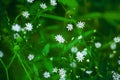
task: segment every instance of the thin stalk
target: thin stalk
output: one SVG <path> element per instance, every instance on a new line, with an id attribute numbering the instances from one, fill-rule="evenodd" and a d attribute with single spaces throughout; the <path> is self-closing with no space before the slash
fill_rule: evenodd
<path id="1" fill-rule="evenodd" d="M 18 53 L 17 56 L 23 68 L 27 75 L 29 79 L 30 80 L 32 80 L 25 66 L 22 61 L 22 60 L 19 55 Z"/>

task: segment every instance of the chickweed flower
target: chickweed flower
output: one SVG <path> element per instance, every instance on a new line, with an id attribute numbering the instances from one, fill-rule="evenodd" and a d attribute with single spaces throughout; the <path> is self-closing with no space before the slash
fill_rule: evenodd
<path id="1" fill-rule="evenodd" d="M 86 70 L 86 74 L 90 74 L 94 71 L 89 70 Z"/>
<path id="2" fill-rule="evenodd" d="M 12 26 L 12 30 L 18 32 L 22 31 L 21 30 L 21 26 L 18 24 L 13 24 Z"/>
<path id="3" fill-rule="evenodd" d="M 112 50 L 116 49 L 116 43 L 114 41 L 110 46 L 110 47 Z"/>
<path id="4" fill-rule="evenodd" d="M 0 58 L 2 58 L 4 54 L 2 53 L 4 52 L 0 51 Z"/>
<path id="5" fill-rule="evenodd" d="M 29 61 L 33 60 L 34 59 L 34 55 L 33 54 L 29 54 L 28 57 Z"/>
<path id="6" fill-rule="evenodd" d="M 60 43 L 64 43 L 65 41 L 66 40 L 62 37 L 63 36 L 59 34 L 55 36 L 56 41 L 58 41 Z"/>
<path id="7" fill-rule="evenodd" d="M 76 26 L 81 29 L 84 28 L 85 24 L 85 22 L 83 22 L 79 21 Z"/>
<path id="8" fill-rule="evenodd" d="M 46 9 L 47 7 L 48 6 L 44 3 L 41 3 L 40 6 L 42 9 Z"/>
<path id="9" fill-rule="evenodd" d="M 43 78 L 49 78 L 50 77 L 50 73 L 48 72 L 44 72 L 43 76 L 45 77 Z"/>
<path id="10" fill-rule="evenodd" d="M 120 65 L 120 60 L 118 60 L 118 64 Z"/>
<path id="11" fill-rule="evenodd" d="M 115 43 L 119 43 L 120 41 L 120 37 L 115 37 L 114 40 Z"/>
<path id="12" fill-rule="evenodd" d="M 76 68 L 76 64 L 77 63 L 73 62 L 71 64 L 70 62 L 70 67 L 75 68 Z"/>
<path id="13" fill-rule="evenodd" d="M 56 67 L 52 69 L 54 70 L 51 72 L 56 73 L 58 72 L 58 69 Z"/>
<path id="14" fill-rule="evenodd" d="M 34 26 L 30 23 L 26 23 L 25 26 L 26 24 L 25 30 L 30 31 L 32 31 L 33 27 Z"/>
<path id="15" fill-rule="evenodd" d="M 80 52 L 77 52 L 76 55 L 76 60 L 77 58 L 78 62 L 82 62 L 83 61 L 85 57 L 83 56 L 85 55 Z"/>
<path id="16" fill-rule="evenodd" d="M 29 18 L 29 14 L 30 15 L 28 11 L 24 11 L 23 10 L 22 15 L 24 18 Z"/>
<path id="17" fill-rule="evenodd" d="M 117 73 L 113 71 L 112 72 L 113 75 L 112 76 L 113 80 L 120 80 L 120 74 Z"/>
<path id="18" fill-rule="evenodd" d="M 34 0 L 27 0 L 28 3 L 33 3 Z"/>
<path id="19" fill-rule="evenodd" d="M 65 78 L 66 74 L 66 69 L 65 71 L 62 67 L 60 70 L 59 68 L 59 72 L 60 78 Z"/>
<path id="20" fill-rule="evenodd" d="M 67 31 L 71 31 L 73 29 L 73 25 L 71 24 L 67 24 L 67 27 L 65 27 L 69 30 Z"/>
<path id="21" fill-rule="evenodd" d="M 57 4 L 56 0 L 50 0 L 50 4 L 53 6 L 56 6 Z"/>
<path id="22" fill-rule="evenodd" d="M 71 48 L 71 51 L 72 53 L 76 53 L 78 50 L 78 48 L 74 46 Z"/>
<path id="23" fill-rule="evenodd" d="M 100 42 L 96 42 L 95 45 L 96 48 L 100 48 L 101 47 L 101 43 Z"/>

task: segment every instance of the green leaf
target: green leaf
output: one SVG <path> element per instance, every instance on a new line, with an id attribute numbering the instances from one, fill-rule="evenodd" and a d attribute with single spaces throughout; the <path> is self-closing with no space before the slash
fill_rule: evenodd
<path id="1" fill-rule="evenodd" d="M 52 72 L 53 68 L 53 66 L 52 62 L 51 62 L 47 60 L 46 61 L 45 59 L 44 64 L 46 68 L 49 72 Z"/>
<path id="2" fill-rule="evenodd" d="M 42 53 L 45 57 L 49 52 L 50 48 L 50 44 L 46 44 L 44 47 L 43 51 L 42 49 Z"/>

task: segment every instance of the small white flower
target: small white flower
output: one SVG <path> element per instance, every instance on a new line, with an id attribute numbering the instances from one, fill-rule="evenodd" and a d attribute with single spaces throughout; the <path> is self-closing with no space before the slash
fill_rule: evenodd
<path id="1" fill-rule="evenodd" d="M 25 30 L 30 31 L 33 29 L 33 25 L 30 23 L 26 23 L 25 26 L 26 24 Z"/>
<path id="2" fill-rule="evenodd" d="M 58 69 L 56 67 L 52 69 L 54 70 L 52 71 L 53 73 L 57 73 Z"/>
<path id="3" fill-rule="evenodd" d="M 78 22 L 76 26 L 79 28 L 84 28 L 85 22 L 80 22 L 82 21 Z"/>
<path id="4" fill-rule="evenodd" d="M 88 71 L 87 69 L 86 74 L 90 74 L 94 71 L 89 70 Z"/>
<path id="5" fill-rule="evenodd" d="M 87 54 L 87 49 L 85 48 L 81 53 L 86 56 Z"/>
<path id="6" fill-rule="evenodd" d="M 77 52 L 76 55 L 76 60 L 77 58 L 78 62 L 82 62 L 84 59 L 84 54 L 80 53 L 82 52 Z"/>
<path id="7" fill-rule="evenodd" d="M 75 68 L 76 68 L 76 64 L 77 63 L 73 62 L 71 64 L 70 62 L 70 67 Z"/>
<path id="8" fill-rule="evenodd" d="M 19 24 L 15 24 L 13 25 L 12 26 L 12 30 L 17 32 L 21 31 L 21 26 Z"/>
<path id="9" fill-rule="evenodd" d="M 26 2 L 33 3 L 34 0 L 26 0 L 28 1 Z"/>
<path id="10" fill-rule="evenodd" d="M 2 58 L 4 54 L 2 53 L 4 52 L 0 51 L 0 58 Z"/>
<path id="11" fill-rule="evenodd" d="M 50 4 L 53 6 L 56 6 L 57 4 L 56 0 L 50 0 Z"/>
<path id="12" fill-rule="evenodd" d="M 34 55 L 33 54 L 29 54 L 28 57 L 29 61 L 33 60 L 34 59 Z"/>
<path id="13" fill-rule="evenodd" d="M 65 41 L 65 39 L 61 36 L 63 35 L 59 35 L 59 34 L 55 36 L 56 41 L 58 41 L 60 43 L 64 43 Z"/>
<path id="14" fill-rule="evenodd" d="M 115 37 L 114 40 L 115 43 L 119 43 L 120 41 L 120 37 Z"/>
<path id="15" fill-rule="evenodd" d="M 67 24 L 67 27 L 65 27 L 69 30 L 67 31 L 71 31 L 73 29 L 73 25 L 71 24 Z"/>
<path id="16" fill-rule="evenodd" d="M 116 43 L 115 42 L 111 44 L 110 47 L 112 50 L 116 49 Z"/>
<path id="17" fill-rule="evenodd" d="M 43 76 L 45 77 L 43 78 L 49 78 L 50 77 L 50 73 L 48 72 L 44 72 Z"/>
<path id="18" fill-rule="evenodd" d="M 22 14 L 23 17 L 28 18 L 29 18 L 29 14 L 30 15 L 28 11 L 23 11 Z"/>
<path id="19" fill-rule="evenodd" d="M 59 80 L 66 80 L 65 77 L 61 78 L 61 76 Z"/>
<path id="20" fill-rule="evenodd" d="M 118 60 L 118 64 L 120 65 L 120 60 Z"/>
<path id="21" fill-rule="evenodd" d="M 96 42 L 95 45 L 96 48 L 100 48 L 101 47 L 101 43 L 100 42 Z"/>
<path id="22" fill-rule="evenodd" d="M 72 53 L 76 53 L 78 50 L 78 48 L 74 46 L 71 48 L 71 51 Z"/>
<path id="23" fill-rule="evenodd" d="M 113 80 L 120 80 L 120 74 L 117 73 L 113 71 L 112 73 L 113 75 L 112 74 Z"/>
<path id="24" fill-rule="evenodd" d="M 66 69 L 65 71 L 62 67 L 60 70 L 59 68 L 59 72 L 60 78 L 65 78 L 66 74 Z"/>
<path id="25" fill-rule="evenodd" d="M 15 40 L 16 39 L 21 36 L 17 33 L 16 33 L 13 35 Z"/>
<path id="26" fill-rule="evenodd" d="M 82 40 L 82 35 L 78 36 L 79 41 L 81 38 Z"/>
<path id="27" fill-rule="evenodd" d="M 46 9 L 47 7 L 48 6 L 44 3 L 41 3 L 40 6 L 42 9 Z"/>

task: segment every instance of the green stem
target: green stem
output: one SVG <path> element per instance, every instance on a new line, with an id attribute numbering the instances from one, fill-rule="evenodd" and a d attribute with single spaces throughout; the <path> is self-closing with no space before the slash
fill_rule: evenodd
<path id="1" fill-rule="evenodd" d="M 26 68 L 25 67 L 25 66 L 22 61 L 22 60 L 19 55 L 18 53 L 17 56 L 23 68 L 27 75 L 29 79 L 30 80 L 32 80 Z"/>
<path id="2" fill-rule="evenodd" d="M 7 80 L 9 80 L 8 70 L 5 64 L 2 60 L 1 58 L 0 60 L 5 70 L 7 78 Z"/>

